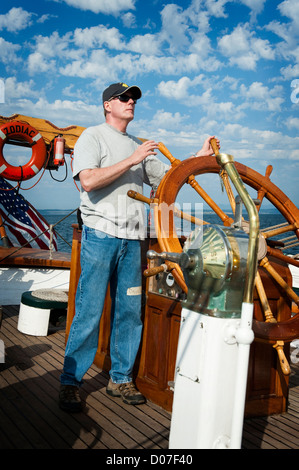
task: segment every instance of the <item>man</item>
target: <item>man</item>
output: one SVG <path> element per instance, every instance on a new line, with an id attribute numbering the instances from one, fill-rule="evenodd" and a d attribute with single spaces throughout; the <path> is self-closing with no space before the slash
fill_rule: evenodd
<path id="1" fill-rule="evenodd" d="M 110 396 L 119 397 L 127 404 L 137 405 L 145 402 L 145 398 L 135 387 L 132 381 L 132 371 L 140 343 L 142 327 L 141 316 L 141 273 L 140 240 L 144 238 L 144 217 L 141 203 L 127 197 L 127 191 L 131 189 L 140 193 L 144 182 L 156 188 L 169 168 L 155 157 L 158 144 L 153 139 L 143 143 L 134 136 L 127 134 L 127 126 L 134 119 L 135 105 L 142 95 L 140 88 L 136 86 L 130 87 L 123 83 L 117 83 L 109 86 L 103 93 L 103 104 L 106 123 L 86 129 L 79 138 L 75 147 L 73 177 L 80 180 L 81 188 L 81 211 L 83 222 L 81 245 L 81 272 L 76 295 L 76 312 L 71 328 L 65 353 L 64 369 L 61 378 L 60 407 L 67 411 L 80 411 L 82 406 L 78 390 L 84 375 L 92 364 L 97 350 L 100 319 L 104 304 L 106 292 L 109 282 L 112 305 L 111 310 L 111 328 L 110 351 L 111 363 L 110 378 L 106 391 Z M 208 138 L 198 155 L 214 154 Z"/>

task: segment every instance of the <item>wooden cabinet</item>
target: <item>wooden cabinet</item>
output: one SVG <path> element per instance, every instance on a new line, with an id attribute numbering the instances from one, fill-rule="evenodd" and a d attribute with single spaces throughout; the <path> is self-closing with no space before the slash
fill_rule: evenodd
<path id="1" fill-rule="evenodd" d="M 181 307 L 179 302 L 175 300 L 170 300 L 165 297 L 149 293 L 147 299 L 145 313 L 143 337 L 141 355 L 136 383 L 139 388 L 149 399 L 167 410 L 171 410 L 173 395 L 172 388 L 174 377 L 177 346 L 180 325 Z"/>

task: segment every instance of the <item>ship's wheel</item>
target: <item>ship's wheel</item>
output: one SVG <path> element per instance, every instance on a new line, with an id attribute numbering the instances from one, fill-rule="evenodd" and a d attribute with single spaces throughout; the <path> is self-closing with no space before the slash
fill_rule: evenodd
<path id="1" fill-rule="evenodd" d="M 277 349 L 284 374 L 290 373 L 289 367 L 283 352 L 283 344 L 299 337 L 299 298 L 288 283 L 282 278 L 273 265 L 272 259 L 282 260 L 299 268 L 299 261 L 284 254 L 278 247 L 285 243 L 277 240 L 278 235 L 283 236 L 283 240 L 299 240 L 299 210 L 287 196 L 274 184 L 270 180 L 272 166 L 268 167 L 265 176 L 242 164 L 235 162 L 235 166 L 243 182 L 248 188 L 248 192 L 254 190 L 258 211 L 262 206 L 264 197 L 281 213 L 286 222 L 276 227 L 271 227 L 261 232 L 259 244 L 258 267 L 255 286 L 258 293 L 264 314 L 264 321 L 256 317 L 253 323 L 254 332 L 256 337 L 270 343 Z M 161 143 L 160 150 L 171 160 L 172 166 L 159 185 L 153 204 L 156 233 L 161 251 L 172 252 L 182 252 L 182 247 L 176 230 L 174 217 L 169 215 L 169 207 L 173 208 L 172 213 L 176 213 L 175 204 L 179 191 L 185 184 L 190 185 L 217 215 L 223 225 L 228 226 L 232 225 L 233 219 L 223 211 L 208 193 L 212 194 L 215 190 L 215 186 L 209 183 L 210 192 L 203 189 L 200 180 L 205 181 L 208 174 L 214 174 L 216 179 L 221 179 L 233 211 L 235 210 L 235 201 L 231 187 L 226 174 L 219 166 L 215 157 L 198 157 L 190 158 L 181 162 L 175 159 Z M 264 289 L 260 274 L 261 269 L 266 270 L 279 286 L 284 290 L 296 307 L 297 311 L 288 321 L 277 321 L 272 313 L 265 289 Z M 168 266 L 177 282 L 186 293 L 187 289 L 182 271 L 177 264 L 168 263 Z M 184 218 L 184 213 L 179 215 Z"/>

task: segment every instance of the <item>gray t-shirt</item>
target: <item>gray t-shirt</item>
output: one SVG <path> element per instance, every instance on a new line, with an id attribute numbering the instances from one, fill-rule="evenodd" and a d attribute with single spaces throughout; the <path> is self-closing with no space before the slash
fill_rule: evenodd
<path id="1" fill-rule="evenodd" d="M 144 239 L 146 235 L 144 203 L 135 200 L 127 196 L 128 189 L 143 194 L 143 182 L 156 189 L 169 167 L 154 156 L 149 156 L 141 163 L 133 167 L 106 187 L 88 192 L 81 189 L 81 202 L 80 206 L 83 222 L 87 227 L 94 228 L 114 237 L 132 239 Z M 119 131 L 105 122 L 99 126 L 90 127 L 83 131 L 76 144 L 74 150 L 73 176 L 77 181 L 81 170 L 111 166 L 130 156 L 142 142 L 134 136 Z"/>

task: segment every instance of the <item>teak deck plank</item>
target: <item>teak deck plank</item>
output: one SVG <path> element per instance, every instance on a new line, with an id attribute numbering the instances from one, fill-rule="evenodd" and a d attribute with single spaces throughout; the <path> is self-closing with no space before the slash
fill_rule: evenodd
<path id="1" fill-rule="evenodd" d="M 24 248 L 14 247 L 0 247 L 0 264 L 3 266 L 17 266 L 30 267 L 34 266 L 45 267 L 55 267 L 67 269 L 70 269 L 71 261 L 71 253 L 58 252 L 54 252 L 50 253 L 50 251 L 46 250 L 30 248 L 22 247 Z"/>
<path id="2" fill-rule="evenodd" d="M 108 380 L 108 375 L 93 366 L 86 375 L 85 382 L 81 390 L 85 406 L 84 413 L 70 414 L 61 411 L 58 405 L 59 377 L 63 366 L 65 334 L 64 330 L 50 331 L 48 337 L 36 337 L 22 334 L 17 329 L 19 306 L 3 307 L 4 318 L 0 334 L 0 339 L 4 341 L 6 353 L 4 364 L 0 364 L 0 449 L 133 449 L 163 450 L 168 448 L 168 441 L 171 415 L 151 402 L 137 407 L 125 405 L 120 399 L 108 396 L 105 391 Z M 298 361 L 293 362 L 290 384 L 288 413 L 245 420 L 242 447 L 246 449 L 299 449 L 299 392 Z"/>

